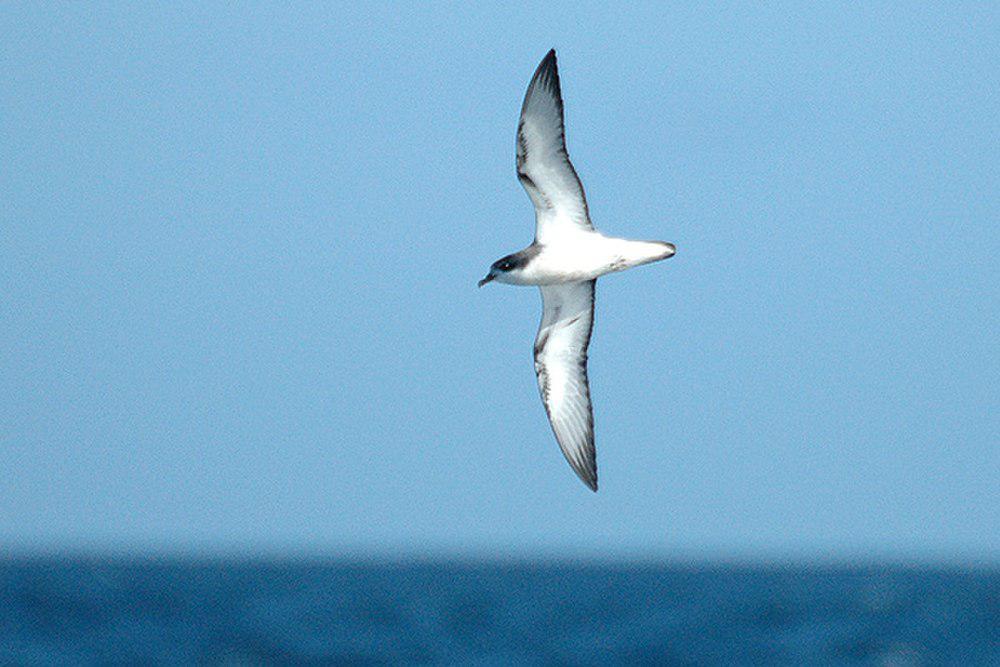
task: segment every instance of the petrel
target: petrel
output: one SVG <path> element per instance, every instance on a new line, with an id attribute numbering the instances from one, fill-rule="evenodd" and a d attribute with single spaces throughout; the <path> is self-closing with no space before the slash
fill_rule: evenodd
<path id="1" fill-rule="evenodd" d="M 598 487 L 592 411 L 587 374 L 587 351 L 593 327 L 595 280 L 602 275 L 669 258 L 676 253 L 674 244 L 658 241 L 636 241 L 606 236 L 598 232 L 591 222 L 583 188 L 565 147 L 563 107 L 555 50 L 550 50 L 534 73 L 523 102 L 516 138 L 516 165 L 518 178 L 534 205 L 536 218 L 535 240 L 526 248 L 495 261 L 478 286 L 494 281 L 516 285 L 537 285 L 541 290 L 543 313 L 534 346 L 534 363 L 540 393 L 550 424 L 565 458 L 579 478 L 594 492 Z"/>

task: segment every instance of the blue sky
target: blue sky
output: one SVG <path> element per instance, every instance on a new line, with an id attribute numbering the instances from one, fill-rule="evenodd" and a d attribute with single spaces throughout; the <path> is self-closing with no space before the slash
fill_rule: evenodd
<path id="1" fill-rule="evenodd" d="M 1000 10 L 988 4 L 930 7 L 900 4 L 688 8 L 685 3 L 610 12 L 591 6 L 368 6 L 38 4 L 8 5 L 0 16 L 0 292 L 0 543 L 5 548 L 167 551 L 741 557 L 997 559 L 1000 549 L 1000 319 L 1000 99 Z M 530 355 L 540 304 L 535 289 L 474 285 L 492 261 L 532 240 L 533 209 L 514 176 L 514 130 L 524 89 L 536 64 L 552 46 L 559 53 L 571 153 L 583 180 L 596 226 L 608 234 L 675 242 L 674 259 L 600 280 L 591 365 L 602 491 L 588 492 L 562 460 L 539 402 Z"/>

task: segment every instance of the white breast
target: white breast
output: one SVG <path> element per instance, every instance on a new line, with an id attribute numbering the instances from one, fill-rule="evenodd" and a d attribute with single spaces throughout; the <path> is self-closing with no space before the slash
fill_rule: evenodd
<path id="1" fill-rule="evenodd" d="M 665 258 L 673 254 L 672 246 L 657 242 L 635 241 L 604 236 L 595 232 L 586 232 L 560 238 L 560 242 L 543 245 L 541 251 L 518 276 L 520 284 L 542 285 L 591 280 L 605 274 Z"/>

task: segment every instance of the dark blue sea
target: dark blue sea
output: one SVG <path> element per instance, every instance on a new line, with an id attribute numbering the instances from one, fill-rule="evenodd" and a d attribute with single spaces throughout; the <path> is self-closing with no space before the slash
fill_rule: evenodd
<path id="1" fill-rule="evenodd" d="M 618 565 L 554 563 L 426 562 L 402 563 L 294 561 L 284 562 L 67 559 L 12 559 L 0 563 L 0 664 L 373 664 L 539 664 L 600 665 L 620 663 L 678 665 L 1000 665 L 1000 571 L 892 566 L 867 567 Z"/>

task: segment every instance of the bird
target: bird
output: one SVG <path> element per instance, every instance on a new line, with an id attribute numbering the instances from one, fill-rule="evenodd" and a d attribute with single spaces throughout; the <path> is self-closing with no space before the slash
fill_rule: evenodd
<path id="1" fill-rule="evenodd" d="M 584 189 L 566 150 L 563 103 L 555 49 L 550 50 L 537 67 L 526 91 L 516 132 L 516 175 L 533 204 L 536 218 L 535 238 L 529 246 L 494 262 L 478 287 L 494 282 L 524 286 L 538 286 L 542 297 L 542 317 L 534 344 L 534 364 L 540 395 L 555 438 L 569 465 L 586 486 L 596 493 L 598 486 L 593 414 L 587 372 L 588 348 L 593 327 L 596 279 L 600 276 L 669 258 L 677 252 L 674 244 L 661 241 L 639 241 L 607 236 L 597 231 L 591 222 Z"/>

